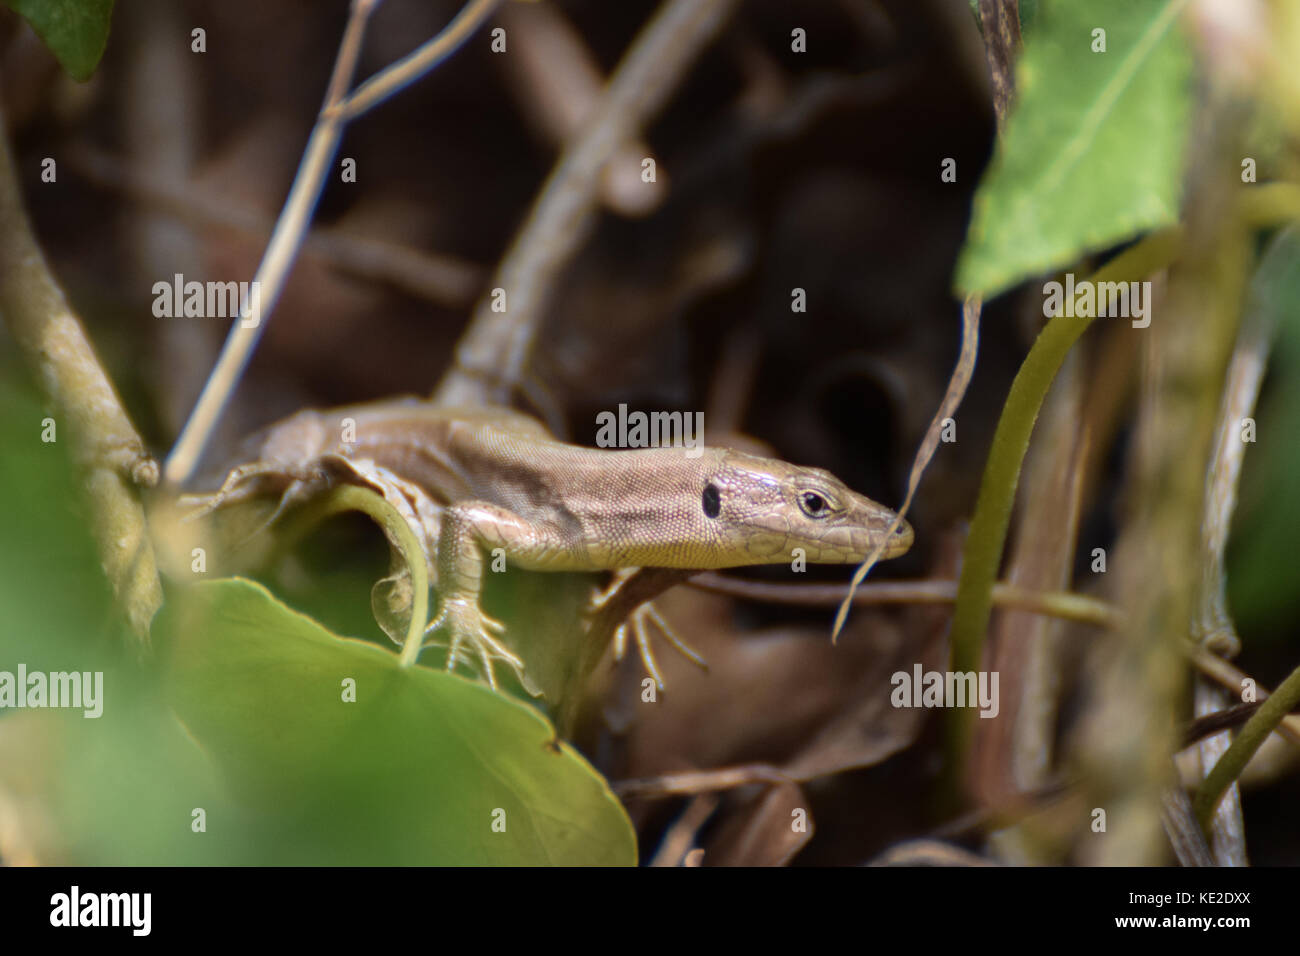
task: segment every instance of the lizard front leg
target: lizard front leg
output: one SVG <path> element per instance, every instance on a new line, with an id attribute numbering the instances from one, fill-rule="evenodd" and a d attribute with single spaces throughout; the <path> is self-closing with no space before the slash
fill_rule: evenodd
<path id="1" fill-rule="evenodd" d="M 516 566 L 542 568 L 565 551 L 560 535 L 547 526 L 529 523 L 508 509 L 477 499 L 449 505 L 443 512 L 437 552 L 439 609 L 427 632 L 445 630 L 448 643 L 447 670 L 455 669 L 463 649 L 482 665 L 483 675 L 493 688 L 497 687 L 492 660 L 505 661 L 523 681 L 523 662 L 498 639 L 505 627 L 482 611 L 481 602 L 486 556 L 498 549 Z"/>
<path id="2" fill-rule="evenodd" d="M 626 654 L 629 632 L 635 641 L 645 668 L 660 690 L 666 689 L 650 643 L 650 629 L 652 625 L 680 654 L 706 671 L 708 666 L 699 654 L 678 636 L 654 605 L 654 598 L 698 572 L 687 569 L 641 568 L 625 568 L 617 572 L 607 588 L 595 595 L 591 603 L 592 631 L 597 646 L 604 647 L 602 637 L 612 630 L 615 661 L 621 661 Z"/>

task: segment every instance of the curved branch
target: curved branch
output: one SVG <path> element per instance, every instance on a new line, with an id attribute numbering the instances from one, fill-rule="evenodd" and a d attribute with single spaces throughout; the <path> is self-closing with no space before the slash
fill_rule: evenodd
<path id="1" fill-rule="evenodd" d="M 84 489 L 91 505 L 91 520 L 104 570 L 142 652 L 148 646 L 150 622 L 162 603 L 162 590 L 137 488 L 157 483 L 158 470 L 97 358 L 78 318 L 73 314 L 36 241 L 22 201 L 12 153 L 7 138 L 0 136 L 0 271 L 0 311 L 71 436 L 73 460 L 82 471 Z"/>

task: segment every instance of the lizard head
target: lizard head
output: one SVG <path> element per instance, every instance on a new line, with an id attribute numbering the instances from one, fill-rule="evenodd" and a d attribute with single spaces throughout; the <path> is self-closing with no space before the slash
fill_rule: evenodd
<path id="1" fill-rule="evenodd" d="M 716 517 L 737 536 L 734 543 L 752 557 L 752 563 L 777 563 L 793 559 L 794 549 L 800 548 L 810 563 L 860 563 L 889 535 L 881 556 L 882 560 L 906 553 L 913 541 L 913 531 L 904 520 L 891 536 L 889 530 L 896 517 L 894 511 L 852 490 L 826 470 L 798 466 L 728 450 L 719 457 L 717 470 L 709 476 L 701 499 L 705 515 Z"/>

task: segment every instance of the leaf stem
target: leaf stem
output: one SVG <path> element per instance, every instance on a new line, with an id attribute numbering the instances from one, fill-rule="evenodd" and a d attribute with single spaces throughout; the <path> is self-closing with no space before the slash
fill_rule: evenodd
<path id="1" fill-rule="evenodd" d="M 400 513 L 381 494 L 356 485 L 345 484 L 332 487 L 305 505 L 284 532 L 284 543 L 295 540 L 308 528 L 333 515 L 349 511 L 365 513 L 384 529 L 388 538 L 397 547 L 411 574 L 412 601 L 411 616 L 400 657 L 402 668 L 414 665 L 422 648 L 424 633 L 428 623 L 430 587 L 427 556 L 415 534 Z"/>
<path id="2" fill-rule="evenodd" d="M 951 634 L 951 669 L 957 672 L 975 671 L 979 667 L 992 604 L 992 592 L 999 568 L 1023 462 L 1038 413 L 1066 355 L 1093 320 L 1057 315 L 1042 330 L 1014 379 L 995 433 L 965 547 Z M 1144 277 L 1170 264 L 1176 257 L 1182 245 L 1182 228 L 1175 226 L 1151 234 L 1088 277 L 1091 283 L 1126 281 Z M 954 775 L 964 755 L 969 729 L 969 712 L 959 708 L 950 712 L 948 761 Z"/>
<path id="3" fill-rule="evenodd" d="M 1246 765 L 1265 740 L 1300 702 L 1300 667 L 1297 667 L 1263 703 L 1211 769 L 1193 799 L 1193 808 L 1202 827 L 1207 828 L 1224 793 L 1243 771 Z"/>

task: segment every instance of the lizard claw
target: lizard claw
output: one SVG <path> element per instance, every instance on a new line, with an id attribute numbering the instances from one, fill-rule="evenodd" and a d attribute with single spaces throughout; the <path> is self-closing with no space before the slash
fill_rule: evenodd
<path id="1" fill-rule="evenodd" d="M 653 678 L 659 690 L 664 690 L 665 686 L 650 644 L 649 629 L 651 623 L 675 649 L 694 664 L 707 671 L 708 667 L 702 656 L 679 637 L 651 602 L 647 601 L 635 608 L 617 629 L 614 636 L 614 656 L 616 661 L 621 661 L 626 654 L 628 630 L 631 630 L 647 673 Z"/>
<path id="2" fill-rule="evenodd" d="M 448 650 L 446 669 L 453 672 L 459 660 L 462 648 L 466 648 L 467 663 L 475 653 L 483 671 L 483 675 L 494 690 L 498 687 L 493 666 L 493 660 L 505 661 L 523 682 L 523 662 L 501 642 L 495 638 L 504 633 L 505 627 L 501 622 L 484 614 L 473 598 L 450 598 L 442 601 L 439 612 L 426 630 L 426 634 L 445 628 L 448 634 L 447 642 Z"/>

